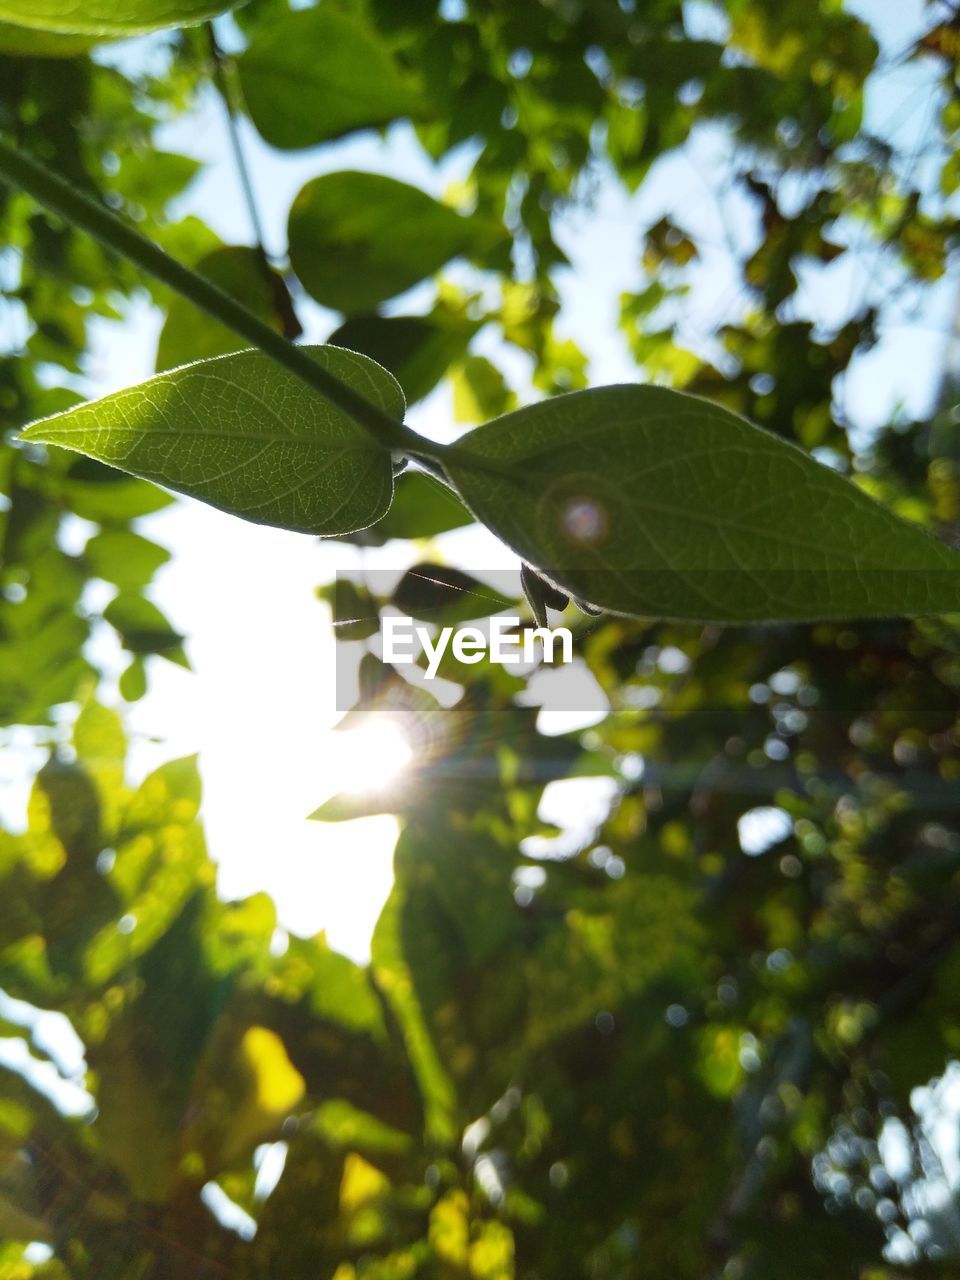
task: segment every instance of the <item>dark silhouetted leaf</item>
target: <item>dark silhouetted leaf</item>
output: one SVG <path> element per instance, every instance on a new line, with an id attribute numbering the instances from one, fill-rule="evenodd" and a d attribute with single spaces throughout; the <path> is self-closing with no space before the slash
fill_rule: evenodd
<path id="1" fill-rule="evenodd" d="M 431 563 L 421 563 L 407 571 L 394 590 L 392 602 L 403 614 L 445 626 L 497 613 L 515 602 L 456 567 Z"/>
<path id="2" fill-rule="evenodd" d="M 330 606 L 336 638 L 341 641 L 361 640 L 378 633 L 380 616 L 375 602 L 367 592 L 348 579 L 338 575 L 333 583 L 318 589 L 317 596 Z"/>
<path id="3" fill-rule="evenodd" d="M 159 654 L 182 666 L 189 666 L 182 647 L 183 636 L 176 632 L 156 605 L 137 593 L 123 591 L 104 610 L 103 618 L 116 629 L 127 649 L 136 654 Z"/>

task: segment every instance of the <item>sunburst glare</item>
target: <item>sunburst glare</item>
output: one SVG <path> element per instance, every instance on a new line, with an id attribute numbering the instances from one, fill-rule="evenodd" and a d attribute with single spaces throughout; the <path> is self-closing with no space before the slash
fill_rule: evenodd
<path id="1" fill-rule="evenodd" d="M 354 793 L 378 790 L 394 782 L 412 761 L 413 755 L 410 744 L 403 730 L 395 720 L 380 713 L 375 713 L 360 726 L 337 734 L 337 753 L 335 766 L 339 781 L 338 790 Z"/>

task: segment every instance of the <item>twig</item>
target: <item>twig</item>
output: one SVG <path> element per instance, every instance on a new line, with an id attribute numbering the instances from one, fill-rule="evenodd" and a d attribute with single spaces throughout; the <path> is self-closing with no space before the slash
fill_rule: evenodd
<path id="1" fill-rule="evenodd" d="M 303 330 L 290 297 L 280 284 L 272 266 L 267 248 L 262 220 L 260 216 L 253 182 L 241 139 L 236 98 L 227 59 L 217 39 L 213 24 L 208 22 L 205 26 L 213 65 L 213 80 L 223 104 L 229 140 L 255 243 L 255 247 L 264 276 L 273 294 L 273 299 L 282 323 L 284 337 L 292 340 L 300 336 Z"/>

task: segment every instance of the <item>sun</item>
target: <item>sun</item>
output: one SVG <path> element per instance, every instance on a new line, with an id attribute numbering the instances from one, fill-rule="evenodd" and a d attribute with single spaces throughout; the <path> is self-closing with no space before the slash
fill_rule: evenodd
<path id="1" fill-rule="evenodd" d="M 359 727 L 336 734 L 336 754 L 332 763 L 338 779 L 337 790 L 355 793 L 379 790 L 395 781 L 411 762 L 413 757 L 411 746 L 403 730 L 396 720 L 382 713 L 372 713 Z"/>

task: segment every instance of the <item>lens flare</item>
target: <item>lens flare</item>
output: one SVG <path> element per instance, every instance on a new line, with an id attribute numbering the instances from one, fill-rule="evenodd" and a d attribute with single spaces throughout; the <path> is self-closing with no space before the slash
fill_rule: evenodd
<path id="1" fill-rule="evenodd" d="M 566 503 L 562 515 L 562 529 L 569 541 L 579 545 L 592 546 L 603 540 L 607 530 L 607 516 L 604 507 L 593 499 L 583 496 L 577 496 Z"/>
<path id="2" fill-rule="evenodd" d="M 396 720 L 381 714 L 375 714 L 361 726 L 338 734 L 336 770 L 340 778 L 339 790 L 357 793 L 381 789 L 396 781 L 412 760 L 412 750 L 406 735 Z"/>

